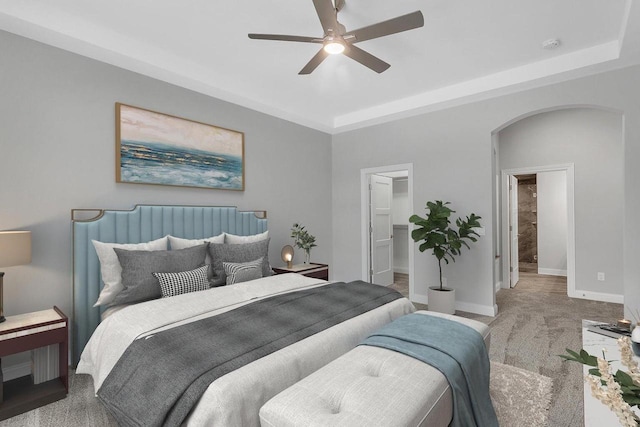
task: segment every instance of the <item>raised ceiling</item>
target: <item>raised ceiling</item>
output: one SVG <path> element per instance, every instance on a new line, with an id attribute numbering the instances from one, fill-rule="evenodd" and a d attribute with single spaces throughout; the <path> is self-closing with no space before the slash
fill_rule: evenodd
<path id="1" fill-rule="evenodd" d="M 351 30 L 418 10 L 425 16 L 425 27 L 361 43 L 361 47 L 392 65 L 385 73 L 378 74 L 341 55 L 328 57 L 310 76 L 296 74 L 318 50 L 318 45 L 247 39 L 250 32 L 322 36 L 322 30 L 311 0 L 172 0 L 24 0 L 16 1 L 0 0 L 0 28 L 27 37 L 206 94 L 330 133 L 334 133 L 467 101 L 638 63 L 640 56 L 640 7 L 631 0 L 491 0 L 484 1 L 440 0 L 418 1 L 347 0 L 338 20 Z M 555 38 L 561 41 L 560 47 L 553 50 L 542 49 L 542 42 Z"/>

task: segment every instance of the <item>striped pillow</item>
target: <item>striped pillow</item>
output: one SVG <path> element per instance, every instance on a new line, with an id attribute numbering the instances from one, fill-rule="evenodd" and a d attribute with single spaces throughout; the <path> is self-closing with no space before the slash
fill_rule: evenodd
<path id="1" fill-rule="evenodd" d="M 223 262 L 223 266 L 226 276 L 226 284 L 229 285 L 257 279 L 263 277 L 262 272 L 262 267 L 264 256 L 258 259 L 253 261 L 242 263 Z"/>
<path id="2" fill-rule="evenodd" d="M 209 266 L 205 265 L 193 270 L 175 273 L 152 273 L 155 278 L 159 281 L 161 289 L 162 297 L 169 297 L 186 293 L 206 290 L 210 288 L 207 276 Z"/>

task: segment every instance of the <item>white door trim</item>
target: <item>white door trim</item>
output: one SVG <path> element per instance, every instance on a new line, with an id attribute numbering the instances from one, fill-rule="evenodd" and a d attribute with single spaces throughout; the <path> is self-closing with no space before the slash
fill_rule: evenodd
<path id="1" fill-rule="evenodd" d="M 567 290 L 568 296 L 574 298 L 579 297 L 576 291 L 575 285 L 575 218 L 574 195 L 574 163 L 522 168 L 508 169 L 501 170 L 502 192 L 501 196 L 502 223 L 501 227 L 502 231 L 502 253 L 506 256 L 502 259 L 509 260 L 508 256 L 510 249 L 509 234 L 508 230 L 509 222 L 504 220 L 509 215 L 508 208 L 508 184 L 510 175 L 530 174 L 542 172 L 561 171 L 566 171 L 567 199 Z M 502 288 L 509 288 L 509 281 L 504 279 L 510 276 L 510 261 L 503 263 L 503 275 Z"/>
<path id="2" fill-rule="evenodd" d="M 414 212 L 413 205 L 413 163 L 401 164 L 361 169 L 361 236 L 361 280 L 368 281 L 370 267 L 368 254 L 369 242 L 368 219 L 369 214 L 368 195 L 369 175 L 374 174 L 378 174 L 406 170 L 408 173 L 408 208 L 410 213 Z M 414 246 L 415 246 L 410 236 L 412 230 L 409 226 L 408 252 L 409 258 L 409 299 L 413 301 L 414 295 Z"/>

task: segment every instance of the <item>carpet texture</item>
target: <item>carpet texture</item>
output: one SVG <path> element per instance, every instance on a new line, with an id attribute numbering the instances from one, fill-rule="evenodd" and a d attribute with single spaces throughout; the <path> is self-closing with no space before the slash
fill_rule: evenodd
<path id="1" fill-rule="evenodd" d="M 518 427 L 522 426 L 533 427 L 548 427 L 549 408 L 551 403 L 552 387 L 553 382 L 550 378 L 521 369 L 495 362 L 491 362 L 491 376 L 490 395 L 501 427 Z"/>
<path id="2" fill-rule="evenodd" d="M 514 367 L 492 362 L 490 393 L 501 427 L 546 427 L 547 415 L 552 386 L 549 378 Z M 117 427 L 117 423 L 106 411 L 102 405 L 93 394 L 93 381 L 89 375 L 76 375 L 70 372 L 70 393 L 67 398 L 4 421 L 0 422 L 0 427 L 87 427 Z"/>

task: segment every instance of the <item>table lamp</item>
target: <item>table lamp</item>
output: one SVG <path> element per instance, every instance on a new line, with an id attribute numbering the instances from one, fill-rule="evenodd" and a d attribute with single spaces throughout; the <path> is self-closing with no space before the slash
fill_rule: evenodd
<path id="1" fill-rule="evenodd" d="M 0 231 L 0 267 L 5 267 L 29 264 L 31 261 L 31 231 Z M 3 306 L 3 279 L 4 273 L 0 271 L 0 323 L 5 321 Z"/>
<path id="2" fill-rule="evenodd" d="M 282 260 L 287 263 L 287 268 L 291 269 L 292 267 L 292 262 L 294 254 L 294 250 L 292 246 L 288 245 L 285 245 L 282 249 L 281 254 Z"/>

